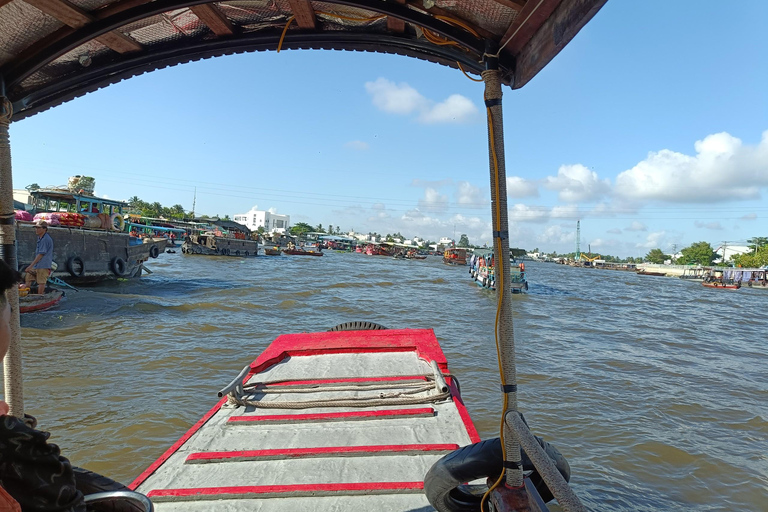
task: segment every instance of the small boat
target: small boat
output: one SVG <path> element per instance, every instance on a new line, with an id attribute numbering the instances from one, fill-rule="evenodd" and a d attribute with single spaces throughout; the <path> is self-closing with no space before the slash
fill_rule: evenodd
<path id="1" fill-rule="evenodd" d="M 60 290 L 52 290 L 41 295 L 37 294 L 30 294 L 19 298 L 19 313 L 25 313 L 47 310 L 57 305 L 64 296 L 64 292 Z"/>
<path id="2" fill-rule="evenodd" d="M 272 247 L 263 247 L 265 255 L 272 256 L 277 256 L 281 255 L 281 251 L 282 252 L 280 248 L 276 246 Z"/>
<path id="3" fill-rule="evenodd" d="M 467 265 L 466 256 L 467 252 L 466 249 L 458 249 L 452 248 L 444 250 L 443 258 L 443 262 L 450 265 Z"/>
<path id="4" fill-rule="evenodd" d="M 496 291 L 496 282 L 493 255 L 471 256 L 469 274 L 476 284 L 481 287 Z M 524 263 L 516 264 L 511 261 L 510 274 L 510 291 L 513 293 L 521 293 L 528 290 L 529 287 L 526 278 Z"/>
<path id="5" fill-rule="evenodd" d="M 501 469 L 499 440 L 480 440 L 434 332 L 430 329 L 389 330 L 367 322 L 344 323 L 327 332 L 281 335 L 217 395 L 221 398 L 213 408 L 129 486 L 151 498 L 157 512 L 192 510 L 225 510 L 233 512 L 257 510 L 396 510 L 400 511 L 433 510 L 429 502 L 467 499 L 479 506 L 480 498 L 464 489 L 466 470 L 481 470 L 472 480 Z M 446 467 L 460 471 L 455 451 L 474 452 L 455 482 Z M 546 486 L 531 487 L 531 480 L 526 481 L 529 493 L 549 497 Z M 560 452 L 541 440 L 553 462 Z M 567 461 L 556 468 L 568 475 Z"/>
<path id="6" fill-rule="evenodd" d="M 642 270 L 636 272 L 637 275 L 656 276 L 665 277 L 667 274 L 664 272 L 653 272 Z"/>
<path id="7" fill-rule="evenodd" d="M 258 242 L 254 240 L 249 240 L 241 238 L 235 238 L 231 236 L 226 236 L 219 231 L 201 233 L 200 234 L 187 236 L 182 246 L 182 253 L 186 254 L 207 255 L 215 256 L 256 257 L 258 252 Z"/>
<path id="8" fill-rule="evenodd" d="M 731 283 L 726 283 L 718 281 L 712 281 L 708 282 L 706 281 L 701 283 L 703 286 L 709 288 L 722 289 L 726 289 L 733 290 L 741 288 L 741 282 Z"/>
<path id="9" fill-rule="evenodd" d="M 288 255 L 293 255 L 316 256 L 323 256 L 323 253 L 320 251 L 315 251 L 313 250 L 309 251 L 301 249 L 284 249 L 283 252 Z"/>

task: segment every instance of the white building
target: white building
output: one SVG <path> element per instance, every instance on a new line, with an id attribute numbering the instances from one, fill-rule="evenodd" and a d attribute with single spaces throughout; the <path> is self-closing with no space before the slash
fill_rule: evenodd
<path id="1" fill-rule="evenodd" d="M 451 247 L 455 245 L 455 241 L 451 238 L 447 237 L 443 237 L 439 240 L 438 245 L 442 245 L 446 247 Z"/>
<path id="2" fill-rule="evenodd" d="M 290 216 L 278 214 L 268 211 L 258 210 L 255 205 L 250 211 L 244 214 L 237 214 L 233 216 L 233 221 L 244 225 L 253 231 L 257 231 L 262 226 L 265 232 L 270 233 L 276 232 L 283 234 L 287 231 L 290 225 Z"/>

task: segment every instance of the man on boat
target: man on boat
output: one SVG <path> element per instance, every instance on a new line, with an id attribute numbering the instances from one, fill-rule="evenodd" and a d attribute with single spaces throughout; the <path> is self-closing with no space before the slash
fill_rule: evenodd
<path id="1" fill-rule="evenodd" d="M 0 401 L 0 507 L 9 503 L 8 494 L 20 505 L 23 511 L 33 511 L 86 512 L 83 495 L 76 487 L 75 476 L 70 462 L 61 456 L 58 446 L 47 443 L 50 433 L 35 430 L 36 420 L 27 414 L 23 419 L 8 415 L 9 407 L 7 403 Z M 19 273 L 9 267 L 4 261 L 0 260 L 0 359 L 5 357 L 11 338 L 11 311 L 5 292 L 22 280 Z M 15 510 L 10 507 L 1 510 Z"/>
<path id="2" fill-rule="evenodd" d="M 52 267 L 54 246 L 53 241 L 48 232 L 48 224 L 44 221 L 39 221 L 35 226 L 35 231 L 37 235 L 37 239 L 36 256 L 32 263 L 27 267 L 25 280 L 27 285 L 31 287 L 32 282 L 36 281 L 38 285 L 38 294 L 45 294 L 46 283 L 50 275 Z"/>

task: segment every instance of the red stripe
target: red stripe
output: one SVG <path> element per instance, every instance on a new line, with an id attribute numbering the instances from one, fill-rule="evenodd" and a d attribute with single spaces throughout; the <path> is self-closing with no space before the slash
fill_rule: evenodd
<path id="1" fill-rule="evenodd" d="M 200 499 L 229 497 L 233 498 L 250 496 L 258 498 L 289 495 L 296 496 L 309 495 L 313 496 L 339 494 L 375 494 L 417 492 L 423 491 L 423 482 L 371 482 L 368 483 L 299 484 L 285 485 L 249 486 L 194 488 L 170 489 L 159 489 L 148 492 L 147 496 L 151 498 L 168 498 L 160 501 L 169 501 L 175 498 L 196 498 Z"/>
<path id="2" fill-rule="evenodd" d="M 298 414 L 280 415 L 264 415 L 232 416 L 228 419 L 228 423 L 259 423 L 296 422 L 303 421 L 307 422 L 336 421 L 371 419 L 380 419 L 421 416 L 434 416 L 435 410 L 431 408 L 415 408 L 411 409 L 377 410 L 331 413 Z"/>
<path id="3" fill-rule="evenodd" d="M 454 379 L 449 377 L 446 380 L 450 388 L 453 400 L 458 412 L 472 443 L 476 443 L 482 441 L 476 429 L 460 394 L 458 388 Z"/>
<path id="4" fill-rule="evenodd" d="M 190 454 L 186 459 L 186 463 L 225 461 L 242 461 L 269 460 L 293 458 L 325 457 L 396 453 L 401 454 L 413 454 L 433 452 L 449 452 L 459 448 L 459 444 L 411 444 L 409 445 L 381 445 L 326 447 L 283 449 L 250 450 L 244 451 L 206 452 L 198 452 Z"/>

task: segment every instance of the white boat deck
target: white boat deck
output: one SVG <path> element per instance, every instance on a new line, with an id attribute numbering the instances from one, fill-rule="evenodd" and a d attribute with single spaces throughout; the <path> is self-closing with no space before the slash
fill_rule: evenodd
<path id="1" fill-rule="evenodd" d="M 452 378 L 446 378 L 445 386 L 451 390 L 440 398 L 440 379 L 434 379 L 434 367 L 447 376 L 447 365 L 432 330 L 384 330 L 285 335 L 278 338 L 252 365 L 243 382 L 242 405 L 229 403 L 226 397 L 130 486 L 152 498 L 158 512 L 195 511 L 281 511 L 314 510 L 433 511 L 423 493 L 423 478 L 433 463 L 450 451 L 479 440 Z M 284 402 L 302 402 L 312 400 L 346 400 L 341 404 L 289 409 Z M 375 399 L 374 403 L 350 407 L 349 399 Z M 264 393 L 264 386 L 248 386 L 268 382 L 271 392 Z M 252 403 L 271 404 L 277 408 L 253 407 Z"/>

